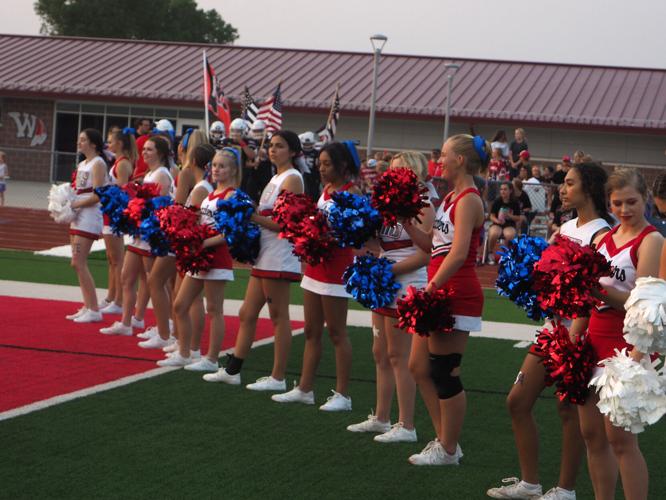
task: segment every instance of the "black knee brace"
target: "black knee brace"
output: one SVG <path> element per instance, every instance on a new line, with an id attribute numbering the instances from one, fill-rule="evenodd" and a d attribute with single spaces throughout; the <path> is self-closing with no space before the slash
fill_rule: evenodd
<path id="1" fill-rule="evenodd" d="M 463 385 L 458 375 L 452 375 L 453 371 L 460 366 L 462 358 L 462 354 L 458 353 L 453 353 L 444 355 L 430 354 L 431 377 L 433 381 L 437 391 L 439 399 L 447 399 L 452 398 L 463 391 Z"/>

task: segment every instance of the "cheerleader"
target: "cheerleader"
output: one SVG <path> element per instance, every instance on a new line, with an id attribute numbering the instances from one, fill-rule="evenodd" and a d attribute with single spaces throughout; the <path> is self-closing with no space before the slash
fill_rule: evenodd
<path id="1" fill-rule="evenodd" d="M 121 275 L 124 250 L 124 243 L 123 236 L 115 235 L 109 225 L 108 216 L 104 215 L 103 237 L 106 249 L 106 255 L 109 266 L 108 279 L 109 285 L 106 299 L 102 301 L 100 312 L 106 314 L 122 314 L 122 294 Z M 134 129 L 126 128 L 122 130 L 118 129 L 108 133 L 108 150 L 115 155 L 115 162 L 109 171 L 108 184 L 122 186 L 129 182 L 133 169 L 133 165 L 136 160 L 137 152 L 134 136 Z"/>
<path id="2" fill-rule="evenodd" d="M 415 465 L 457 465 L 463 455 L 459 443 L 466 407 L 466 397 L 460 377 L 460 368 L 470 331 L 480 331 L 483 305 L 483 295 L 475 269 L 476 256 L 484 220 L 483 202 L 472 177 L 486 168 L 490 158 L 490 146 L 481 136 L 455 135 L 444 142 L 441 159 L 443 176 L 453 188 L 438 209 L 431 232 L 425 232 L 408 223 L 404 226 L 413 241 L 424 251 L 432 250 L 426 291 L 432 292 L 443 286 L 451 287 L 454 294 L 451 300 L 455 322 L 454 331 L 444 334 L 432 334 L 428 337 L 414 336 L 410 358 L 410 366 L 430 415 L 438 438 L 429 443 L 422 452 L 411 456 L 408 461 Z"/>
<path id="3" fill-rule="evenodd" d="M 215 253 L 210 271 L 195 274 L 187 273 L 181 283 L 174 304 L 174 311 L 177 329 L 179 334 L 178 351 L 156 363 L 161 366 L 183 366 L 194 371 L 217 371 L 219 353 L 225 330 L 223 307 L 225 282 L 233 280 L 232 259 L 222 234 L 206 239 L 203 243 L 203 247 L 215 247 Z M 212 179 L 217 188 L 203 199 L 200 210 L 200 222 L 211 226 L 215 224 L 213 217 L 218 201 L 231 197 L 240 182 L 240 172 L 239 155 L 229 147 L 215 153 L 212 164 Z M 210 341 L 207 355 L 193 364 L 190 347 L 192 335 L 192 323 L 190 317 L 190 308 L 201 295 L 202 289 L 206 296 L 206 306 L 210 321 Z M 193 193 L 198 196 L 198 187 Z"/>
<path id="4" fill-rule="evenodd" d="M 75 183 L 76 196 L 70 207 L 77 212 L 69 230 L 72 255 L 71 265 L 76 271 L 84 302 L 83 306 L 75 313 L 65 317 L 78 323 L 98 322 L 102 320 L 102 314 L 99 310 L 94 281 L 88 267 L 87 261 L 93 242 L 99 238 L 102 233 L 103 225 L 103 219 L 98 197 L 94 194 L 93 189 L 104 185 L 107 177 L 107 167 L 104 154 L 104 143 L 101 133 L 94 129 L 84 129 L 79 136 L 77 144 L 78 150 L 85 158 L 78 164 Z"/>
<path id="5" fill-rule="evenodd" d="M 319 409 L 323 411 L 351 411 L 351 399 L 347 393 L 352 361 L 352 348 L 347 335 L 346 326 L 349 296 L 346 291 L 342 277 L 346 268 L 353 262 L 353 252 L 351 248 L 337 248 L 327 260 L 317 265 L 307 264 L 302 282 L 305 325 L 304 329 L 305 343 L 301 376 L 298 385 L 288 392 L 271 396 L 273 400 L 280 403 L 298 402 L 310 405 L 314 404 L 313 384 L 322 352 L 321 340 L 325 323 L 328 328 L 329 336 L 334 346 L 336 363 L 336 387 L 333 393 Z M 319 168 L 322 179 L 325 185 L 317 203 L 319 210 L 327 213 L 332 203 L 332 193 L 346 191 L 360 195 L 360 191 L 351 180 L 358 172 L 358 166 L 354 158 L 356 151 L 351 152 L 352 144 L 333 142 L 324 146 L 319 155 Z"/>
<path id="6" fill-rule="evenodd" d="M 275 336 L 273 369 L 270 376 L 262 377 L 252 384 L 245 386 L 251 390 L 261 390 L 282 391 L 286 389 L 285 374 L 291 343 L 291 326 L 289 316 L 290 283 L 300 280 L 301 265 L 297 257 L 292 254 L 292 246 L 287 240 L 278 238 L 280 227 L 271 217 L 272 209 L 279 193 L 284 190 L 296 193 L 302 193 L 304 188 L 301 173 L 294 167 L 294 159 L 301 151 L 301 145 L 297 135 L 290 131 L 282 130 L 274 133 L 270 140 L 269 157 L 278 172 L 263 190 L 257 212 L 251 219 L 261 227 L 260 252 L 255 264 L 252 269 L 243 304 L 239 312 L 240 326 L 233 353 L 229 357 L 226 368 L 222 368 L 213 374 L 203 375 L 204 380 L 211 382 L 222 382 L 238 386 L 241 382 L 240 372 L 244 361 L 249 353 L 256 331 L 256 324 L 263 305 L 268 304 L 269 315 L 274 327 Z"/>
<path id="7" fill-rule="evenodd" d="M 605 305 L 593 310 L 589 320 L 588 337 L 598 359 L 603 363 L 604 359 L 614 356 L 615 349 L 633 349 L 623 338 L 624 305 L 638 277 L 656 276 L 659 271 L 659 258 L 662 251 L 663 239 L 656 229 L 644 217 L 648 192 L 644 177 L 636 169 L 620 168 L 610 174 L 607 184 L 611 210 L 621 223 L 602 237 L 597 238 L 598 250 L 612 265 L 612 276 L 600 278 L 603 291 L 599 296 Z M 579 410 L 581 431 L 587 448 L 588 465 L 596 500 L 614 500 L 619 467 L 625 499 L 634 500 L 648 499 L 648 468 L 639 447 L 636 435 L 619 427 L 613 426 L 608 418 L 603 416 L 597 406 L 598 396 L 591 392 L 585 403 Z M 582 331 L 588 321 L 583 318 L 575 320 L 571 330 L 573 336 Z M 632 359 L 640 360 L 643 354 L 636 350 L 630 352 Z"/>
<path id="8" fill-rule="evenodd" d="M 533 343 L 523 362 L 507 399 L 507 405 L 512 421 L 512 426 L 521 469 L 521 478 L 510 484 L 488 490 L 487 494 L 493 498 L 523 498 L 528 495 L 541 496 L 542 492 L 538 471 L 538 434 L 533 412 L 534 405 L 545 387 L 545 370 L 542 363 L 542 355 Z M 582 245 L 590 245 L 600 236 L 606 233 L 614 222 L 607 210 L 605 186 L 607 175 L 601 166 L 593 163 L 574 165 L 568 172 L 560 190 L 561 200 L 565 209 L 577 211 L 578 217 L 562 224 L 560 234 Z M 557 407 L 562 426 L 562 447 L 558 485 L 545 493 L 544 498 L 570 500 L 575 498 L 575 484 L 584 451 L 576 406 L 558 400 Z M 550 320 L 545 326 L 551 327 Z M 511 483 L 511 478 L 503 481 Z"/>
<path id="9" fill-rule="evenodd" d="M 140 276 L 144 271 L 149 274 L 155 260 L 151 253 L 150 245 L 136 236 L 126 249 L 121 276 L 121 281 L 123 289 L 123 311 L 121 321 L 114 322 L 111 326 L 100 329 L 100 333 L 111 335 L 122 335 L 131 336 L 136 323 L 132 315 L 133 309 L 137 298 L 135 287 Z M 144 183 L 156 183 L 160 185 L 160 195 L 164 196 L 173 193 L 173 180 L 168 170 L 164 165 L 168 161 L 169 145 L 166 139 L 158 136 L 150 137 L 145 143 L 142 154 L 144 160 L 148 166 L 148 172 L 144 178 Z M 161 341 L 161 348 L 169 343 L 168 335 L 163 339 L 159 337 L 147 339 L 155 344 Z M 145 347 L 157 347 L 157 345 L 149 345 Z"/>
<path id="10" fill-rule="evenodd" d="M 386 307 L 373 311 L 373 353 L 376 365 L 376 415 L 370 414 L 366 421 L 346 427 L 350 432 L 376 432 L 381 433 L 373 438 L 378 442 L 417 442 L 417 435 L 414 426 L 414 412 L 416 385 L 413 377 L 409 370 L 409 360 L 412 342 L 417 342 L 417 336 L 413 337 L 396 327 L 397 310 L 395 301 Z M 391 268 L 404 292 L 409 286 L 424 288 L 427 283 L 427 265 L 430 257 L 429 253 L 416 246 L 401 224 L 382 227 L 379 237 L 381 249 L 380 256 L 395 262 Z M 414 152 L 403 152 L 393 157 L 390 168 L 411 168 L 424 185 L 428 174 L 426 157 L 422 154 Z M 410 223 L 425 231 L 432 227 L 435 215 L 434 206 L 430 202 L 422 211 L 420 223 L 414 220 Z M 390 426 L 390 413 L 394 389 L 397 393 L 399 413 L 398 421 L 394 426 Z"/>

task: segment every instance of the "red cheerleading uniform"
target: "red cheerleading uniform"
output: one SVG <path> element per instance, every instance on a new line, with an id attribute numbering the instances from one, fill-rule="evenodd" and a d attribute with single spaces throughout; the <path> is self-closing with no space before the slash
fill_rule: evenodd
<path id="1" fill-rule="evenodd" d="M 319 264 L 315 265 L 307 264 L 304 272 L 304 276 L 301 282 L 301 287 L 306 290 L 322 295 L 348 298 L 350 295 L 346 292 L 344 282 L 342 277 L 346 269 L 353 261 L 353 250 L 347 247 L 343 248 L 337 247 L 327 259 Z M 331 186 L 326 184 L 316 206 L 325 213 L 333 202 L 332 197 L 328 190 Z M 348 191 L 354 184 L 350 182 L 341 187 L 340 191 Z"/>
<path id="2" fill-rule="evenodd" d="M 599 244 L 598 251 L 611 263 L 612 269 L 611 276 L 601 278 L 600 283 L 628 293 L 635 287 L 636 278 L 637 253 L 641 243 L 647 235 L 658 230 L 654 226 L 648 225 L 635 238 L 618 248 L 615 244 L 613 237 L 619 226 L 615 227 L 605 235 Z M 589 340 L 599 361 L 614 356 L 615 349 L 634 348 L 624 340 L 623 333 L 625 310 L 619 311 L 605 304 L 592 311 L 588 327 Z"/>
<path id="3" fill-rule="evenodd" d="M 484 299 L 480 283 L 475 270 L 477 251 L 480 241 L 481 226 L 473 230 L 467 257 L 461 268 L 443 285 L 451 287 L 454 293 L 451 299 L 452 311 L 456 321 L 455 329 L 465 331 L 480 331 Z M 433 242 L 431 260 L 428 269 L 428 280 L 431 281 L 452 247 L 455 227 L 455 211 L 457 204 L 464 196 L 471 195 L 480 196 L 479 192 L 474 186 L 466 189 L 456 196 L 454 192 L 448 194 L 438 209 L 433 227 Z"/>

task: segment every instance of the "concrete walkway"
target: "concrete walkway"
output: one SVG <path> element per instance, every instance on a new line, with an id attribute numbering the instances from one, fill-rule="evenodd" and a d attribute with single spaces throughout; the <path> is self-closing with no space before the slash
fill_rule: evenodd
<path id="1" fill-rule="evenodd" d="M 5 206 L 29 208 L 46 210 L 48 205 L 47 198 L 51 185 L 50 183 L 13 180 L 11 179 L 7 181 L 7 188 L 5 194 Z"/>
<path id="2" fill-rule="evenodd" d="M 75 286 L 56 285 L 0 280 L 0 305 L 2 301 L 2 296 L 7 296 L 78 302 L 81 302 L 81 293 L 79 288 Z M 487 321 L 483 321 L 482 331 L 473 333 L 472 336 L 528 342 L 533 340 L 536 331 L 534 326 L 522 324 Z M 371 315 L 369 311 L 349 310 L 347 322 L 348 326 L 371 327 Z M 226 299 L 224 303 L 225 314 L 237 317 L 242 301 L 240 300 Z M 304 321 L 303 306 L 299 305 L 290 305 L 290 319 Z M 260 314 L 260 318 L 269 318 L 268 309 L 265 305 Z M 98 289 L 99 298 L 105 296 L 106 290 Z"/>

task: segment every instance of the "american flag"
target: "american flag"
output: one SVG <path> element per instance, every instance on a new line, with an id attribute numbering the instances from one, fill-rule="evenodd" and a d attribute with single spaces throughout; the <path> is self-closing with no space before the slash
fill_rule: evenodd
<path id="1" fill-rule="evenodd" d="M 260 108 L 256 118 L 262 120 L 266 123 L 266 132 L 275 132 L 281 129 L 282 119 L 281 81 L 277 87 L 274 93 Z"/>
<path id="2" fill-rule="evenodd" d="M 241 111 L 241 118 L 250 122 L 254 123 L 257 118 L 257 115 L 259 111 L 259 108 L 253 98 L 247 86 L 245 86 L 243 95 L 241 103 L 242 108 Z"/>
<path id="3" fill-rule="evenodd" d="M 337 87 L 333 99 L 330 112 L 326 124 L 316 132 L 321 141 L 325 143 L 332 142 L 335 137 L 340 111 L 339 86 Z"/>

